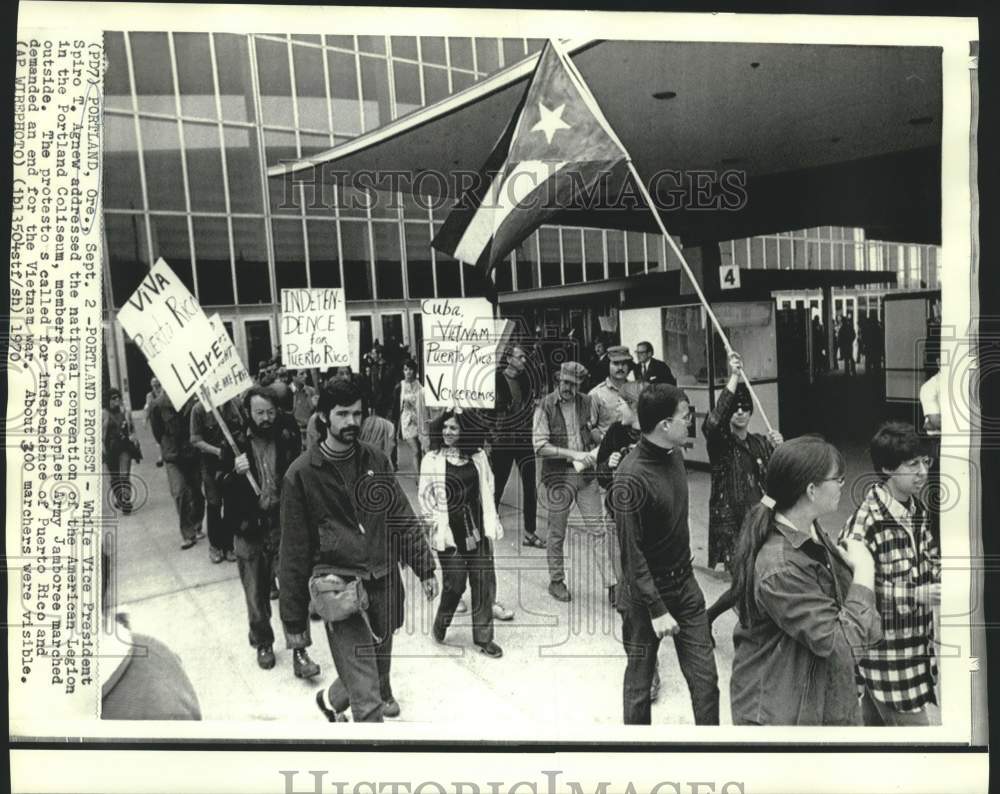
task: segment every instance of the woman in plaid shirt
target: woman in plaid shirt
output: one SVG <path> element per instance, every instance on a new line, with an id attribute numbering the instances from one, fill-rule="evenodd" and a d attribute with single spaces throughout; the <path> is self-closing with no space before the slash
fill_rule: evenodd
<path id="1" fill-rule="evenodd" d="M 845 526 L 842 537 L 864 542 L 874 557 L 876 604 L 882 619 L 884 639 L 859 661 L 859 685 L 863 687 L 862 712 L 865 725 L 909 726 L 930 724 L 926 706 L 935 703 L 936 668 L 933 650 L 933 611 L 940 599 L 940 556 L 929 527 L 928 510 L 917 496 L 926 483 L 930 461 L 925 455 L 924 443 L 911 425 L 893 422 L 882 425 L 870 442 L 870 455 L 880 480 L 866 490 L 862 502 Z"/>

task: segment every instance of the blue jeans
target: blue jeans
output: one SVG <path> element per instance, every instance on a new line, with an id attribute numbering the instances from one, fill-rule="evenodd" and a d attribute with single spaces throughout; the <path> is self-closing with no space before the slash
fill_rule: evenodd
<path id="1" fill-rule="evenodd" d="M 202 480 L 200 462 L 196 461 L 166 461 L 165 466 L 169 487 L 179 519 L 180 531 L 184 540 L 193 540 L 197 532 L 201 530 L 205 507 L 204 497 L 202 493 Z"/>
<path id="2" fill-rule="evenodd" d="M 697 725 L 719 725 L 719 699 L 718 678 L 704 597 L 693 573 L 689 570 L 680 575 L 657 582 L 661 597 L 680 630 L 673 638 L 680 668 L 688 686 Z M 651 723 L 650 689 L 656 667 L 660 639 L 655 635 L 647 606 L 632 601 L 623 613 L 623 642 L 627 656 L 623 690 L 624 724 L 647 725 Z"/>
<path id="3" fill-rule="evenodd" d="M 259 648 L 273 645 L 274 635 L 271 622 L 270 590 L 273 577 L 271 558 L 266 542 L 249 541 L 238 534 L 234 538 L 233 545 L 237 560 L 239 573 L 244 592 L 249 625 L 249 642 L 252 647 Z"/>

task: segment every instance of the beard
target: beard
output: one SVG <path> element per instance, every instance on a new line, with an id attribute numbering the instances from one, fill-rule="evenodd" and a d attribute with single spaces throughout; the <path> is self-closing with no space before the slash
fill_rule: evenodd
<path id="1" fill-rule="evenodd" d="M 254 436 L 267 439 L 273 438 L 274 434 L 274 422 L 266 421 L 259 424 L 251 418 L 249 421 Z"/>

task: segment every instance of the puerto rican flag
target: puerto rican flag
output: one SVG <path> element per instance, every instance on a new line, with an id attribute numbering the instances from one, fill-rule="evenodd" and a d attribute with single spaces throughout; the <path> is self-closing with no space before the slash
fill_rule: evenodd
<path id="1" fill-rule="evenodd" d="M 521 103 L 481 171 L 477 186 L 463 195 L 432 242 L 434 248 L 478 269 L 488 285 L 493 268 L 530 234 L 555 215 L 574 205 L 575 197 L 594 190 L 601 178 L 620 171 L 628 156 L 574 65 L 550 42 L 545 46 Z"/>

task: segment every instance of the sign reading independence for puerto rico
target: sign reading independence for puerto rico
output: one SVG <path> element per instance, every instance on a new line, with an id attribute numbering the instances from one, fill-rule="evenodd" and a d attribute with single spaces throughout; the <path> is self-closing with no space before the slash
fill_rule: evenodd
<path id="1" fill-rule="evenodd" d="M 251 387 L 253 383 L 219 315 L 214 313 L 209 319 L 213 332 L 213 336 L 222 351 L 222 361 L 205 379 L 204 388 L 197 391 L 199 399 L 206 410 L 220 407 L 229 400 L 238 396 Z"/>
<path id="2" fill-rule="evenodd" d="M 424 341 L 425 404 L 431 407 L 493 408 L 495 404 L 495 382 L 497 362 L 498 328 L 505 325 L 505 321 L 494 321 L 491 303 L 484 298 L 446 299 L 424 299 L 421 304 Z"/>
<path id="3" fill-rule="evenodd" d="M 289 369 L 338 367 L 351 365 L 346 309 L 341 288 L 283 289 L 281 293 L 282 310 L 281 321 L 281 351 L 282 363 Z"/>
<path id="4" fill-rule="evenodd" d="M 196 392 L 201 382 L 223 361 L 224 352 L 204 311 L 179 278 L 161 257 L 154 265 L 118 313 L 119 322 L 145 357 L 177 411 Z"/>

